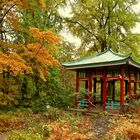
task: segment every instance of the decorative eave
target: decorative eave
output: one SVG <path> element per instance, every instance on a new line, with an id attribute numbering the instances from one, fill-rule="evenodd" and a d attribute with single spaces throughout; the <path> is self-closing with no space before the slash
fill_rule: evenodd
<path id="1" fill-rule="evenodd" d="M 135 61 L 131 58 L 129 62 L 128 63 L 128 64 L 138 68 L 140 68 L 140 63 Z"/>
<path id="2" fill-rule="evenodd" d="M 73 70 L 85 68 L 87 68 L 102 67 L 107 66 L 112 66 L 116 65 L 129 64 L 134 66 L 140 68 L 140 63 L 136 62 L 131 58 L 131 54 L 126 55 L 126 56 L 118 54 L 119 53 L 116 53 L 110 49 L 107 50 L 98 54 L 94 56 L 88 57 L 87 58 L 76 61 L 71 62 L 67 63 L 62 63 L 63 66 L 67 69 Z"/>

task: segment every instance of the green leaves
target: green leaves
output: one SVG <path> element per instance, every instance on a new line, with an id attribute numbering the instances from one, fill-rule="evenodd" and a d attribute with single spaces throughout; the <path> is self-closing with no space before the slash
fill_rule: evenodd
<path id="1" fill-rule="evenodd" d="M 133 11 L 133 5 L 135 5 L 137 1 L 135 0 L 134 1 L 130 0 L 113 0 L 115 1 L 109 0 L 104 1 L 102 0 L 81 0 L 83 1 L 78 0 L 78 1 L 72 3 L 72 14 L 73 14 L 72 18 L 67 19 L 67 25 L 72 33 L 81 39 L 82 43 L 81 47 L 85 46 L 87 51 L 89 48 L 91 51 L 91 44 L 95 51 L 101 50 L 102 51 L 108 48 L 112 48 L 117 51 L 121 51 L 121 50 L 126 43 L 125 40 L 127 40 L 127 50 L 128 50 L 137 42 L 132 39 L 132 38 L 138 36 L 133 34 L 132 29 L 135 27 L 136 23 L 140 21 L 140 19 L 138 15 Z M 130 37 L 131 35 L 131 39 L 130 41 Z"/>

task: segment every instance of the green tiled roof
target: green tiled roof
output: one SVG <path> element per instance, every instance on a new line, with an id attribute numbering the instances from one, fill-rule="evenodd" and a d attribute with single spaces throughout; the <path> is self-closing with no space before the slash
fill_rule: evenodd
<path id="1" fill-rule="evenodd" d="M 109 49 L 105 51 L 94 56 L 79 60 L 80 61 L 75 61 L 67 63 L 62 63 L 63 66 L 67 69 L 76 69 L 85 68 L 98 67 L 105 66 L 118 65 L 125 64 L 129 62 L 130 64 L 140 68 L 140 64 L 131 59 L 131 54 L 127 55 L 128 56 L 121 55 L 112 51 L 113 50 Z"/>

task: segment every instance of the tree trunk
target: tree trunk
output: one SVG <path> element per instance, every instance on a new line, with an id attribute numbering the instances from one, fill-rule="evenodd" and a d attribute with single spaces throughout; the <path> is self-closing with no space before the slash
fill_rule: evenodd
<path id="1" fill-rule="evenodd" d="M 101 52 L 104 52 L 107 48 L 106 40 L 105 42 L 104 40 L 101 44 Z"/>

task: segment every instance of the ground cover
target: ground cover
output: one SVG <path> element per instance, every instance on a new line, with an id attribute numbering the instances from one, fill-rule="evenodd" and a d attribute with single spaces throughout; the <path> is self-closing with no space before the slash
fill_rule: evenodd
<path id="1" fill-rule="evenodd" d="M 54 108 L 49 112 L 45 113 L 33 114 L 30 110 L 30 109 L 22 111 L 18 110 L 14 112 L 0 112 L 0 140 L 17 140 L 21 139 L 26 140 L 136 140 L 140 139 L 140 118 L 139 114 L 131 114 L 119 115 L 121 114 L 113 115 L 109 115 L 109 113 L 103 111 L 97 114 L 92 113 L 90 115 L 60 110 Z"/>

